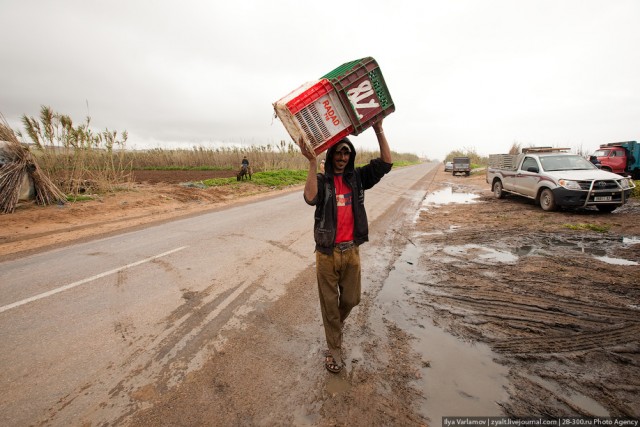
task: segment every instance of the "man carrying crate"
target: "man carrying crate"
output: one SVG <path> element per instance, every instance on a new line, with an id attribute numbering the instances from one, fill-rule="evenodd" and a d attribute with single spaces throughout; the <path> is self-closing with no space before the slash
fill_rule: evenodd
<path id="1" fill-rule="evenodd" d="M 382 127 L 382 119 L 372 125 L 376 134 L 380 149 L 380 158 L 371 160 L 369 164 L 359 168 L 354 167 L 356 152 L 350 140 L 346 137 L 328 149 L 326 160 L 325 172 L 316 174 L 317 168 L 317 160 L 315 155 L 304 143 L 300 143 L 302 153 L 309 161 L 309 171 L 304 190 L 304 200 L 315 207 L 314 237 L 316 245 L 316 268 L 321 310 L 328 350 L 325 356 L 325 368 L 331 372 L 339 373 L 344 365 L 341 352 L 343 325 L 352 308 L 360 303 L 361 289 L 361 269 L 359 253 L 359 245 L 368 241 L 368 223 L 364 203 L 364 191 L 374 186 L 392 167 L 392 158 L 390 149 Z"/>

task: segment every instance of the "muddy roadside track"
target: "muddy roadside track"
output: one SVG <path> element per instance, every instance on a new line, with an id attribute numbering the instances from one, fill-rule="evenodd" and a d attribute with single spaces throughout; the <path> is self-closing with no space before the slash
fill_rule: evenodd
<path id="1" fill-rule="evenodd" d="M 414 274 L 411 302 L 422 315 L 422 321 L 431 322 L 462 340 L 487 344 L 495 354 L 495 361 L 508 368 L 507 398 L 498 403 L 506 416 L 597 416 L 640 417 L 640 211 L 640 202 L 636 200 L 610 214 L 603 214 L 595 210 L 544 212 L 530 200 L 514 197 L 498 200 L 493 198 L 481 173 L 470 178 L 445 176 L 442 172 L 437 180 L 439 187 L 454 194 L 478 196 L 462 203 L 441 203 L 428 197 L 416 222 L 415 244 L 421 248 L 418 265 L 423 274 Z"/>
<path id="2" fill-rule="evenodd" d="M 287 296 L 256 314 L 258 321 L 228 337 L 229 346 L 210 360 L 206 367 L 176 389 L 151 399 L 152 406 L 134 415 L 131 425 L 168 425 L 188 421 L 205 425 L 225 422 L 270 425 L 440 425 L 441 415 L 535 417 L 586 416 L 640 416 L 640 335 L 638 278 L 640 274 L 640 227 L 637 221 L 640 203 L 636 201 L 610 215 L 595 211 L 547 213 L 523 198 L 494 199 L 482 174 L 454 177 L 440 170 L 427 176 L 419 187 L 427 196 L 414 217 L 399 225 L 396 214 L 374 225 L 385 232 L 375 234 L 366 248 L 363 299 L 345 328 L 347 365 L 340 377 L 325 373 L 321 366 L 323 341 L 318 329 L 313 271 L 308 271 L 288 284 Z"/>
<path id="3" fill-rule="evenodd" d="M 322 339 L 315 312 L 317 308 L 313 275 L 297 278 L 290 284 L 292 296 L 257 314 L 261 320 L 255 330 L 240 331 L 228 341 L 234 343 L 195 378 L 171 393 L 141 397 L 144 408 L 153 403 L 154 408 L 135 417 L 134 425 L 196 423 L 249 420 L 287 424 L 333 425 L 360 422 L 365 425 L 440 425 L 440 415 L 577 416 L 640 416 L 640 292 L 638 288 L 640 273 L 640 201 L 636 200 L 608 215 L 593 211 L 547 213 L 523 198 L 494 199 L 482 174 L 455 177 L 440 170 L 421 183 L 421 191 L 437 195 L 425 198 L 413 221 L 398 227 L 393 220 L 379 228 L 387 230 L 377 250 L 395 252 L 393 264 L 369 262 L 365 273 L 371 284 L 347 329 L 349 359 L 344 378 L 332 378 L 321 369 Z M 98 224 L 133 225 L 133 215 L 158 220 L 211 208 L 236 196 L 174 186 L 154 187 L 154 192 L 139 191 L 72 206 L 22 209 L 5 220 L 5 246 L 24 244 L 27 249 L 50 235 L 60 238 L 69 227 L 80 226 L 95 232 Z M 297 324 L 301 319 L 313 326 L 306 329 Z M 375 242 L 363 250 L 373 254 Z"/>

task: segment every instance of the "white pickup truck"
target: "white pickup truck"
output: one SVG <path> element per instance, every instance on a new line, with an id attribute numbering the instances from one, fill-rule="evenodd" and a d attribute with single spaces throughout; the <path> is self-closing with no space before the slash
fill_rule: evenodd
<path id="1" fill-rule="evenodd" d="M 486 171 L 486 180 L 490 185 L 496 198 L 503 198 L 507 192 L 534 199 L 546 211 L 553 211 L 559 207 L 578 208 L 593 206 L 603 212 L 611 212 L 626 203 L 635 185 L 632 180 L 613 173 L 598 169 L 590 162 L 581 156 L 568 153 L 566 149 L 544 147 L 522 149 L 523 153 L 518 155 L 500 154 L 489 156 L 489 165 Z"/>

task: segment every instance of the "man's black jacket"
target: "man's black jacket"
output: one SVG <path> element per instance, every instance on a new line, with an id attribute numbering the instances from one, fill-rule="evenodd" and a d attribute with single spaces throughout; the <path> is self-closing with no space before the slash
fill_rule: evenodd
<path id="1" fill-rule="evenodd" d="M 345 137 L 341 142 L 347 142 L 351 148 L 351 154 L 343 175 L 343 180 L 352 190 L 352 202 L 354 221 L 354 241 L 357 246 L 368 241 L 368 222 L 364 204 L 364 191 L 376 185 L 384 175 L 391 170 L 392 164 L 385 162 L 379 158 L 371 160 L 369 164 L 358 168 L 354 167 L 356 153 L 352 143 Z M 328 150 L 324 174 L 317 173 L 318 186 L 318 193 L 313 200 L 304 200 L 310 205 L 315 205 L 314 237 L 316 245 L 316 250 L 326 254 L 332 254 L 336 235 L 337 213 L 337 203 L 335 195 L 333 164 L 332 159 L 337 143 Z"/>

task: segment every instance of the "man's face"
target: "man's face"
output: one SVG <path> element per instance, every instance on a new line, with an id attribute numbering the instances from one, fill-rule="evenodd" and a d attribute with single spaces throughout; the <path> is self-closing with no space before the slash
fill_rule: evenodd
<path id="1" fill-rule="evenodd" d="M 349 161 L 350 153 L 345 149 L 340 150 L 336 150 L 333 154 L 332 160 L 334 172 L 339 174 L 343 173 L 345 168 Z"/>

